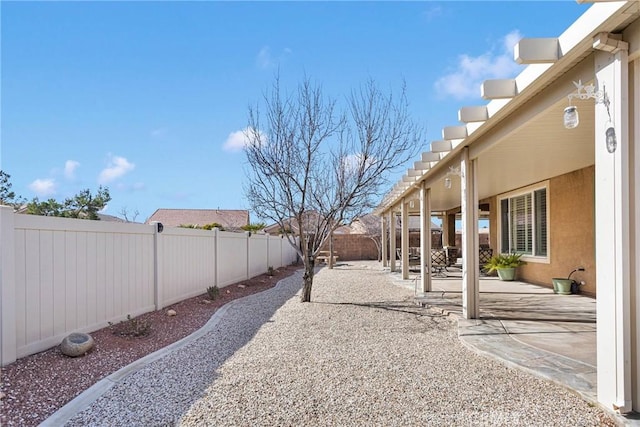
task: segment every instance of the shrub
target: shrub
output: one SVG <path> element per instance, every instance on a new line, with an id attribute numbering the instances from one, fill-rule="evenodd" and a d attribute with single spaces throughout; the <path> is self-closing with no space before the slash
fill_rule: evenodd
<path id="1" fill-rule="evenodd" d="M 182 224 L 177 227 L 182 228 L 190 228 L 195 229 L 212 230 L 213 228 L 217 228 L 221 231 L 225 231 L 224 227 L 221 224 L 213 222 L 215 223 L 206 224 L 202 226 L 201 226 L 197 224 Z"/>
<path id="2" fill-rule="evenodd" d="M 521 253 L 516 253 L 515 252 L 508 254 L 502 254 L 494 255 L 484 266 L 488 272 L 492 272 L 499 269 L 510 268 L 514 268 L 525 264 L 526 263 L 520 259 L 524 255 Z"/>
<path id="3" fill-rule="evenodd" d="M 132 318 L 128 313 L 127 320 L 122 321 L 117 324 L 111 323 L 113 322 L 108 322 L 111 332 L 115 335 L 122 336 L 135 337 L 139 337 L 148 335 L 151 331 L 151 322 L 147 320 L 142 319 Z"/>
<path id="4" fill-rule="evenodd" d="M 225 231 L 223 226 L 221 224 L 217 223 L 213 222 L 215 223 L 205 224 L 206 225 L 202 226 L 202 229 L 207 230 L 212 230 L 213 228 L 217 228 L 221 230 L 219 231 Z"/>
<path id="5" fill-rule="evenodd" d="M 274 274 L 274 268 L 271 266 L 269 266 L 267 272 L 268 276 L 273 276 Z"/>
<path id="6" fill-rule="evenodd" d="M 219 289 L 216 284 L 215 286 L 211 286 L 207 288 L 207 293 L 209 297 L 212 301 L 216 299 L 218 297 L 219 293 Z"/>

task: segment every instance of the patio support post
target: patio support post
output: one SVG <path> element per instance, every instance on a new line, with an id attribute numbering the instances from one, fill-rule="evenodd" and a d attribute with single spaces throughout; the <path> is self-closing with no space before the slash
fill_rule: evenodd
<path id="1" fill-rule="evenodd" d="M 469 158 L 469 149 L 465 147 L 461 153 L 461 198 L 462 220 L 462 251 L 463 255 L 462 272 L 462 289 L 463 317 L 467 319 L 475 319 L 479 317 L 479 249 L 478 226 L 478 197 L 476 183 L 476 169 L 477 161 Z"/>
<path id="2" fill-rule="evenodd" d="M 454 213 L 445 213 L 443 220 L 443 241 L 443 245 L 452 246 L 456 246 L 456 232 L 455 228 L 456 214 Z"/>
<path id="3" fill-rule="evenodd" d="M 381 215 L 381 245 L 382 267 L 388 267 L 388 263 L 387 244 L 388 244 L 386 224 L 385 215 Z"/>
<path id="4" fill-rule="evenodd" d="M 420 256 L 421 292 L 431 292 L 431 259 L 430 255 L 431 251 L 431 192 L 430 188 L 427 188 L 426 183 L 422 181 L 420 189 Z"/>
<path id="5" fill-rule="evenodd" d="M 397 240 L 396 231 L 396 217 L 393 207 L 389 214 L 389 232 L 390 236 L 389 238 L 390 242 L 389 247 L 390 247 L 389 252 L 390 252 L 389 261 L 390 271 L 395 273 L 396 269 L 396 244 Z"/>
<path id="6" fill-rule="evenodd" d="M 402 270 L 402 279 L 405 280 L 409 278 L 409 238 L 408 215 L 408 205 L 405 199 L 403 198 L 401 206 L 401 248 Z"/>
<path id="7" fill-rule="evenodd" d="M 441 217 L 441 225 L 442 223 L 441 230 L 441 235 L 442 243 L 443 247 L 451 245 L 449 241 L 449 215 L 445 212 Z"/>
<path id="8" fill-rule="evenodd" d="M 632 363 L 632 378 L 633 408 L 636 412 L 640 412 L 640 262 L 639 258 L 640 250 L 640 59 L 636 59 L 631 69 L 634 73 L 630 77 L 630 93 L 633 97 L 631 101 L 635 118 L 632 122 L 633 132 L 630 143 L 634 154 L 631 158 L 630 170 L 635 172 L 635 176 L 631 176 L 633 187 L 631 191 L 631 199 L 634 203 L 631 216 L 632 220 L 631 233 L 631 251 L 637 255 L 631 258 L 632 269 L 635 273 L 630 282 L 635 283 L 635 301 L 630 302 L 633 304 L 631 323 L 632 328 Z M 635 348 L 633 345 L 635 340 Z"/>
<path id="9" fill-rule="evenodd" d="M 630 161 L 629 93 L 628 56 L 626 49 L 615 53 L 601 51 L 595 52 L 595 70 L 599 90 L 605 90 L 610 102 L 609 108 L 610 118 L 605 105 L 595 104 L 595 168 L 596 172 L 595 189 L 595 227 L 597 307 L 597 386 L 598 402 L 609 408 L 618 408 L 621 413 L 632 410 L 631 387 L 631 367 L 630 274 L 632 249 L 630 245 L 630 193 L 632 172 L 629 167 Z M 611 154 L 606 147 L 606 133 L 610 126 L 614 127 L 617 140 L 617 149 Z"/>

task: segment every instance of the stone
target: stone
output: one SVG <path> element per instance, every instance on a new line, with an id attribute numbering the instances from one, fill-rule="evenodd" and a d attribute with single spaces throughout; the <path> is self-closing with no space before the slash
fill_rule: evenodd
<path id="1" fill-rule="evenodd" d="M 94 344 L 94 340 L 89 334 L 83 333 L 74 332 L 65 337 L 61 343 L 60 347 L 60 351 L 65 355 L 71 357 L 76 357 L 81 356 L 85 354 L 93 348 Z"/>
<path id="2" fill-rule="evenodd" d="M 176 316 L 177 314 L 177 312 L 175 310 L 171 309 L 169 310 L 168 310 L 166 314 L 171 317 Z"/>
<path id="3" fill-rule="evenodd" d="M 241 284 L 237 286 L 239 287 L 237 288 L 246 288 L 246 285 Z"/>

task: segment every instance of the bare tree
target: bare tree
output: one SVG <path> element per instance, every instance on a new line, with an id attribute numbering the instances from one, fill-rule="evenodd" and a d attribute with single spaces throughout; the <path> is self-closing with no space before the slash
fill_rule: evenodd
<path id="1" fill-rule="evenodd" d="M 376 246 L 377 250 L 377 257 L 378 261 L 382 261 L 382 234 L 381 219 L 373 214 L 369 214 L 356 218 L 351 225 L 351 228 L 354 229 L 357 234 L 360 234 L 372 240 Z"/>
<path id="2" fill-rule="evenodd" d="M 127 222 L 136 222 L 136 220 L 139 215 L 139 212 L 136 208 L 131 214 L 131 218 L 129 218 L 130 214 L 128 208 L 123 206 L 119 212 L 119 213 L 123 219 Z"/>
<path id="3" fill-rule="evenodd" d="M 379 200 L 381 187 L 388 182 L 387 173 L 398 168 L 414 157 L 421 145 L 422 131 L 409 117 L 404 87 L 397 99 L 380 91 L 372 80 L 347 96 L 345 110 L 339 111 L 337 101 L 325 96 L 321 87 L 305 79 L 293 93 L 283 93 L 277 76 L 271 90 L 265 93 L 262 106 L 250 107 L 245 150 L 248 164 L 245 191 L 252 210 L 261 218 L 273 220 L 284 230 L 293 230 L 285 236 L 298 252 L 304 263 L 302 302 L 310 302 L 315 266 L 315 258 L 332 231 L 374 207 Z"/>

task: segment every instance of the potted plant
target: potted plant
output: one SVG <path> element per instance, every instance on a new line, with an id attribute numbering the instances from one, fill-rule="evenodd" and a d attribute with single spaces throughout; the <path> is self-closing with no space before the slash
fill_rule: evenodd
<path id="1" fill-rule="evenodd" d="M 526 263 L 521 260 L 522 254 L 513 252 L 508 254 L 500 254 L 492 256 L 488 262 L 484 266 L 488 273 L 495 271 L 498 273 L 500 280 L 507 281 L 511 281 L 515 279 L 516 268 Z"/>

